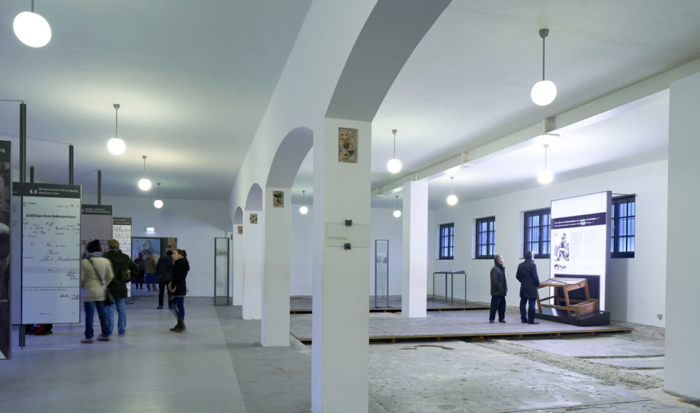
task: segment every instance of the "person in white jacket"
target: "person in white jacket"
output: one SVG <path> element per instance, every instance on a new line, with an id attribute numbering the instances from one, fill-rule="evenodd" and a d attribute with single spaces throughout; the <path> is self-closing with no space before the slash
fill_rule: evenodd
<path id="1" fill-rule="evenodd" d="M 87 257 L 82 261 L 81 284 L 84 303 L 86 328 L 85 326 L 85 338 L 81 339 L 81 343 L 92 343 L 94 334 L 93 326 L 94 312 L 96 308 L 100 321 L 101 333 L 96 340 L 100 341 L 109 341 L 110 337 L 111 325 L 106 313 L 105 303 L 106 297 L 106 288 L 114 277 L 113 271 L 110 261 L 101 257 L 101 246 L 99 240 L 95 240 L 88 243 L 86 247 L 87 253 Z"/>

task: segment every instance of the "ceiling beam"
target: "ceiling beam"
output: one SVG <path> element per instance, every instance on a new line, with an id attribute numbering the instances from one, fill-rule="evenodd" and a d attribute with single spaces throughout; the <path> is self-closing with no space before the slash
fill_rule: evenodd
<path id="1" fill-rule="evenodd" d="M 700 57 L 688 62 L 612 92 L 608 94 L 524 128 L 466 152 L 451 157 L 426 168 L 413 172 L 387 184 L 372 188 L 372 196 L 387 196 L 400 191 L 404 183 L 422 179 L 430 179 L 451 174 L 465 167 L 473 166 L 495 157 L 521 148 L 530 144 L 531 140 L 548 133 L 554 133 L 577 124 L 588 125 L 616 115 L 620 113 L 617 109 L 630 103 L 668 88 L 672 82 L 700 72 Z"/>

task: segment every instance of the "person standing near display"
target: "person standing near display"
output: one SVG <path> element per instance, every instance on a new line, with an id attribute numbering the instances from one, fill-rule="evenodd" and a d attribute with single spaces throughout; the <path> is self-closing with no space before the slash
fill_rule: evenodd
<path id="1" fill-rule="evenodd" d="M 172 279 L 174 263 L 172 256 L 174 251 L 168 250 L 165 256 L 159 258 L 156 267 L 156 278 L 159 285 L 159 300 L 157 309 L 162 309 L 163 307 L 164 293 L 168 284 Z M 172 308 L 172 302 L 170 299 L 170 292 L 168 292 L 169 299 L 168 300 L 168 305 L 171 310 Z"/>
<path id="2" fill-rule="evenodd" d="M 186 329 L 184 322 L 185 317 L 184 300 L 187 291 L 186 280 L 190 267 L 187 257 L 186 251 L 182 249 L 175 249 L 172 256 L 174 261 L 172 281 L 168 285 L 168 290 L 174 297 L 174 311 L 178 320 L 176 326 L 170 329 L 172 332 L 180 332 Z"/>
<path id="3" fill-rule="evenodd" d="M 538 297 L 538 290 L 540 283 L 535 262 L 531 251 L 526 251 L 524 255 L 525 261 L 519 264 L 516 277 L 521 284 L 520 295 L 521 299 L 520 303 L 521 323 L 538 324 L 540 323 L 534 320 L 535 314 L 535 302 Z M 526 304 L 528 304 L 528 311 L 526 315 Z"/>
<path id="4" fill-rule="evenodd" d="M 153 290 L 157 292 L 156 276 L 155 271 L 156 273 L 156 260 L 152 254 L 148 254 L 144 256 L 145 264 L 147 290 L 151 292 L 151 286 L 153 286 Z"/>
<path id="5" fill-rule="evenodd" d="M 101 329 L 101 333 L 96 340 L 101 341 L 109 341 L 111 326 L 105 310 L 106 289 L 114 277 L 111 264 L 109 260 L 101 257 L 101 249 L 99 240 L 93 240 L 87 244 L 86 248 L 87 252 L 86 258 L 82 260 L 81 273 L 81 285 L 83 294 L 86 326 L 85 329 L 85 338 L 81 339 L 81 343 L 92 343 L 94 334 L 93 326 L 94 312 L 97 308 Z"/>
<path id="6" fill-rule="evenodd" d="M 119 249 L 120 245 L 118 240 L 114 239 L 109 239 L 107 243 L 109 250 L 102 256 L 110 261 L 115 278 L 108 286 L 109 289 L 113 296 L 115 303 L 105 308 L 110 322 L 110 335 L 113 331 L 114 323 L 114 313 L 115 307 L 118 314 L 118 332 L 119 336 L 123 336 L 126 332 L 127 319 L 125 303 L 128 295 L 127 283 L 138 276 L 140 271 L 139 266 L 131 260 L 129 256 L 125 254 Z"/>
<path id="7" fill-rule="evenodd" d="M 500 255 L 495 255 L 494 260 L 494 265 L 491 270 L 490 274 L 491 288 L 491 294 L 492 296 L 490 309 L 489 322 L 494 323 L 496 311 L 498 311 L 499 319 L 499 323 L 506 323 L 505 318 L 507 287 L 507 282 L 505 274 L 505 270 L 503 257 Z"/>

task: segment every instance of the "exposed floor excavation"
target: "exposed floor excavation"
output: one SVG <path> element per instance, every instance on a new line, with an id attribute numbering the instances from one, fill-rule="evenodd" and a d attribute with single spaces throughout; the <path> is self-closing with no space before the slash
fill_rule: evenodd
<path id="1" fill-rule="evenodd" d="M 25 350 L 14 347 L 14 359 L 0 365 L 0 412 L 31 412 L 49 409 L 54 412 L 90 411 L 98 405 L 101 412 L 137 411 L 142 412 L 288 412 L 310 412 L 311 388 L 311 345 L 304 345 L 290 335 L 290 348 L 263 348 L 260 344 L 260 321 L 242 321 L 240 307 L 213 307 L 209 298 L 186 298 L 187 330 L 180 334 L 168 332 L 175 320 L 168 310 L 155 310 L 155 296 L 137 296 L 127 310 L 129 319 L 126 337 L 114 337 L 109 343 L 80 344 L 83 325 L 55 326 L 53 336 L 28 336 Z M 640 327 L 630 333 L 621 334 L 542 336 L 507 339 L 460 340 L 454 339 L 383 342 L 369 346 L 369 411 L 398 413 L 455 412 L 700 412 L 700 408 L 663 392 L 664 342 L 661 333 Z M 104 383 L 106 379 L 121 383 L 122 389 L 117 393 Z M 442 314 L 473 314 L 468 311 Z M 506 319 L 518 320 L 509 313 Z"/>

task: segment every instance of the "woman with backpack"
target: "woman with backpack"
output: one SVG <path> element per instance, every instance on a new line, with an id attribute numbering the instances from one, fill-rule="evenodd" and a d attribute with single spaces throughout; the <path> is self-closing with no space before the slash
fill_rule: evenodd
<path id="1" fill-rule="evenodd" d="M 189 263 L 187 260 L 187 255 L 185 250 L 181 249 L 174 249 L 172 257 L 174 261 L 173 268 L 172 279 L 167 288 L 174 298 L 174 311 L 178 321 L 176 325 L 172 328 L 170 330 L 174 332 L 180 332 L 186 329 L 184 322 L 185 317 L 184 300 L 187 291 L 186 280 L 187 275 L 190 269 Z"/>
<path id="2" fill-rule="evenodd" d="M 101 248 L 99 240 L 93 240 L 87 244 L 86 248 L 87 252 L 86 258 L 82 260 L 81 284 L 83 294 L 86 326 L 85 329 L 85 338 L 81 339 L 81 343 L 92 343 L 94 334 L 93 326 L 94 312 L 96 308 L 100 321 L 101 333 L 96 340 L 101 341 L 110 341 L 111 327 L 106 312 L 107 287 L 114 277 L 112 267 L 109 260 L 101 257 Z"/>

